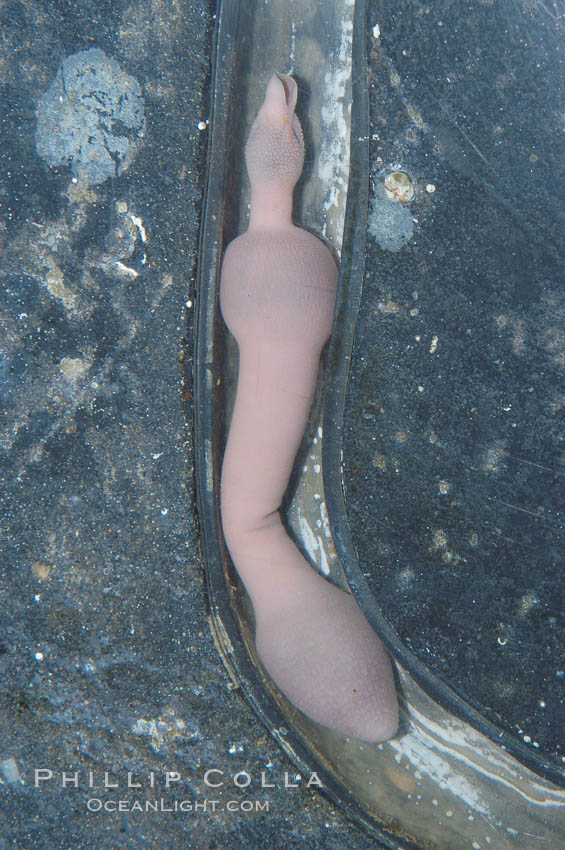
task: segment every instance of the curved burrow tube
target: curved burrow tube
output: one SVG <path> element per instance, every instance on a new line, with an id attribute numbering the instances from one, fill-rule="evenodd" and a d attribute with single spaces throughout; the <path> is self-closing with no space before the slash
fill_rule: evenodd
<path id="1" fill-rule="evenodd" d="M 279 510 L 305 429 L 316 386 L 321 352 L 332 331 L 338 272 L 331 252 L 319 238 L 292 223 L 293 189 L 303 170 L 304 148 L 302 133 L 295 111 L 298 89 L 293 77 L 277 74 L 269 81 L 264 102 L 252 126 L 245 152 L 251 191 L 249 230 L 229 244 L 222 263 L 220 298 L 222 315 L 239 346 L 239 371 L 235 404 L 222 468 L 221 487 L 221 516 L 225 542 L 254 607 L 256 650 L 266 671 L 288 699 L 311 719 L 338 732 L 375 742 L 389 739 L 398 729 L 398 708 L 392 668 L 388 654 L 352 596 L 341 590 L 312 569 L 284 529 Z"/>
<path id="2" fill-rule="evenodd" d="M 317 467 L 303 467 L 299 457 L 308 447 L 308 461 L 322 462 L 322 454 L 312 457 L 311 437 L 319 437 L 319 417 L 314 410 L 292 477 L 300 483 L 285 498 L 285 517 L 308 550 L 308 556 L 344 587 L 347 583 L 395 658 L 401 696 L 401 733 L 385 744 L 368 744 L 356 738 L 336 734 L 294 709 L 270 680 L 267 685 L 253 645 L 251 607 L 229 565 L 219 519 L 219 477 L 232 398 L 235 341 L 227 334 L 218 308 L 219 290 L 217 278 L 224 236 L 232 239 L 245 210 L 240 172 L 243 168 L 241 125 L 248 125 L 246 88 L 265 76 L 265 53 L 281 66 L 293 55 L 292 43 L 278 49 L 277 2 L 261 8 L 261 16 L 254 16 L 254 4 L 240 6 L 236 0 L 224 0 L 219 21 L 207 188 L 200 251 L 194 406 L 197 493 L 212 633 L 235 688 L 244 695 L 262 723 L 304 777 L 315 768 L 323 783 L 323 793 L 386 848 L 417 850 L 428 842 L 442 848 L 485 843 L 485 834 L 500 847 L 529 848 L 532 834 L 542 834 L 557 846 L 563 833 L 563 793 L 515 761 L 503 748 L 461 719 L 457 705 L 442 707 L 429 683 L 429 670 L 415 680 L 396 639 L 363 582 L 369 565 L 358 565 L 343 500 L 340 459 L 343 401 L 350 361 L 350 338 L 360 306 L 366 236 L 368 173 L 368 116 L 366 66 L 366 9 L 363 1 L 355 2 L 351 113 L 351 151 L 344 233 L 335 326 L 325 364 L 323 451 L 324 489 Z M 296 203 L 302 221 L 325 235 L 336 245 L 342 245 L 341 231 L 336 235 L 320 210 L 326 209 L 324 193 L 316 192 L 319 177 L 312 174 Z M 325 65 L 314 80 L 301 59 L 303 43 L 292 63 L 312 101 L 312 125 L 307 138 L 315 139 L 320 86 L 327 92 Z M 325 517 L 309 507 L 320 495 L 331 522 L 332 540 L 322 559 L 307 534 Z M 302 491 L 302 475 L 312 476 Z M 292 15 L 301 0 L 292 0 Z"/>

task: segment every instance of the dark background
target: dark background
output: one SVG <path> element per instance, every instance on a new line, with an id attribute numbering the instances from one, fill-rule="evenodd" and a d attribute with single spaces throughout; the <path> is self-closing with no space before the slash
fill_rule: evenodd
<path id="1" fill-rule="evenodd" d="M 498 2 L 423 4 L 372 4 L 373 21 L 380 22 L 380 37 L 370 36 L 371 197 L 365 277 L 345 412 L 344 457 L 347 509 L 360 561 L 374 598 L 419 667 L 431 671 L 498 727 L 530 747 L 533 754 L 563 770 L 564 676 L 563 550 L 565 303 L 563 292 L 564 210 L 565 23 L 562 4 L 524 4 L 502 0 Z M 387 173 L 403 170 L 415 186 L 410 207 L 414 233 L 407 243 L 382 238 L 382 225 L 370 226 Z"/>

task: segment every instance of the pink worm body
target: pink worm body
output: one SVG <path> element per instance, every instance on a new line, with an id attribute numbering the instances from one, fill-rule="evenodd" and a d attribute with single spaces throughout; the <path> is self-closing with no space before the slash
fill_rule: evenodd
<path id="1" fill-rule="evenodd" d="M 398 723 L 398 708 L 390 659 L 353 598 L 323 578 L 310 567 L 284 530 L 279 511 L 305 427 L 315 390 L 321 350 L 331 334 L 338 274 L 331 252 L 319 239 L 292 223 L 292 193 L 303 167 L 304 147 L 300 125 L 294 113 L 298 88 L 291 76 L 272 76 L 263 104 L 252 127 L 245 152 L 251 186 L 251 210 L 249 230 L 229 244 L 223 261 L 220 290 L 221 309 L 226 323 L 238 342 L 240 360 L 236 398 L 222 470 L 221 507 L 223 531 L 230 555 L 254 605 L 256 647 L 264 668 L 289 700 L 312 719 L 339 732 L 371 741 L 385 740 L 395 733 Z"/>

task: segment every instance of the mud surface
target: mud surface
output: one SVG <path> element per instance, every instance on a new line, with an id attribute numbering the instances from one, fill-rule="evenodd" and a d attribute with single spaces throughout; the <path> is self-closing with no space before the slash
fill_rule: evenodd
<path id="1" fill-rule="evenodd" d="M 452 3 L 432 10 L 411 2 L 405 9 L 373 4 L 370 35 L 371 159 L 374 217 L 382 203 L 384 181 L 389 172 L 405 171 L 416 189 L 409 207 L 415 229 L 403 246 L 395 217 L 382 218 L 376 232 L 369 221 L 366 273 L 349 390 L 344 444 L 348 512 L 362 567 L 387 620 L 418 660 L 488 718 L 561 768 L 564 713 L 563 526 L 563 325 L 562 256 L 563 140 L 558 128 L 563 104 L 564 58 L 558 48 L 565 24 L 544 7 L 502 2 L 464 8 Z"/>

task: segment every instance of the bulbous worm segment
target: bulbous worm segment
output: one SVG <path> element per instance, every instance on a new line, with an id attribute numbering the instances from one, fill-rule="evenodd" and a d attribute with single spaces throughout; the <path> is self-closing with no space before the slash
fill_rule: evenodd
<path id="1" fill-rule="evenodd" d="M 335 587 L 311 568 L 284 530 L 279 511 L 308 418 L 316 385 L 321 351 L 331 334 L 337 283 L 337 269 L 331 253 L 321 240 L 292 223 L 292 194 L 303 167 L 304 147 L 301 128 L 295 113 L 297 86 L 292 77 L 277 74 L 269 81 L 264 102 L 252 126 L 245 153 L 251 188 L 251 209 L 249 230 L 229 244 L 223 260 L 220 288 L 221 314 L 239 346 L 239 369 L 236 399 L 223 463 L 221 483 L 221 511 L 223 530 L 230 555 L 254 605 L 256 650 L 265 669 L 286 697 L 310 718 L 334 730 L 369 741 L 384 741 L 397 731 L 398 709 L 391 660 L 352 596 Z"/>

